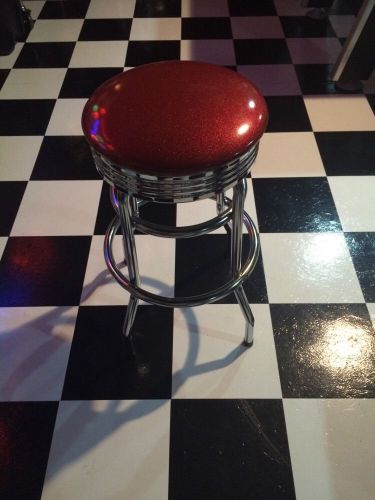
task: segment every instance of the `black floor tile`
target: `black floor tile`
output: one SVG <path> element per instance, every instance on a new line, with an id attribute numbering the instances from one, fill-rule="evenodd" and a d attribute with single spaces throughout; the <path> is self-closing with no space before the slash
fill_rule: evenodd
<path id="1" fill-rule="evenodd" d="M 55 100 L 24 100 L 0 100 L 0 135 L 44 135 L 46 130 L 55 104 Z"/>
<path id="2" fill-rule="evenodd" d="M 235 39 L 234 44 L 236 60 L 237 65 L 277 64 L 286 64 L 291 63 L 290 55 L 285 39 Z"/>
<path id="3" fill-rule="evenodd" d="M 64 68 L 68 66 L 75 46 L 75 42 L 50 42 L 48 43 L 25 43 L 18 57 L 14 66 L 16 68 L 56 68 L 60 67 Z"/>
<path id="4" fill-rule="evenodd" d="M 375 368 L 375 334 L 365 304 L 290 304 L 286 305 L 271 305 L 271 315 L 283 396 L 294 398 L 373 398 L 375 394 L 375 381 L 373 375 Z"/>
<path id="5" fill-rule="evenodd" d="M 360 232 L 358 233 L 346 233 L 346 239 L 362 291 L 366 302 L 375 303 L 375 232 Z"/>
<path id="6" fill-rule="evenodd" d="M 0 69 L 0 91 L 6 79 L 7 78 L 10 71 L 9 69 Z"/>
<path id="7" fill-rule="evenodd" d="M 294 66 L 303 95 L 332 94 L 337 93 L 334 82 L 330 79 L 333 66 L 332 64 L 296 64 Z"/>
<path id="8" fill-rule="evenodd" d="M 195 295 L 209 291 L 222 285 L 231 279 L 230 266 L 230 237 L 225 234 L 213 234 L 196 238 L 182 239 L 176 241 L 175 286 L 175 296 L 182 296 Z M 261 255 L 253 273 L 245 282 L 244 287 L 249 303 L 264 303 L 268 302 L 263 266 Z M 248 236 L 243 236 L 243 262 L 247 258 L 249 246 L 249 240 Z M 218 301 L 220 303 L 233 304 L 237 302 L 233 293 Z"/>
<path id="9" fill-rule="evenodd" d="M 371 94 L 373 95 L 368 95 L 366 96 L 370 106 L 374 114 L 375 114 L 375 94 Z"/>
<path id="10" fill-rule="evenodd" d="M 265 96 L 269 112 L 269 121 L 267 129 L 267 132 L 296 132 L 311 131 L 312 129 L 305 105 L 302 96 Z"/>
<path id="11" fill-rule="evenodd" d="M 375 175 L 375 132 L 316 132 L 315 137 L 319 150 L 327 175 L 342 175 L 346 176 L 363 175 Z"/>
<path id="12" fill-rule="evenodd" d="M 66 306 L 79 304 L 84 276 L 90 247 L 91 237 L 81 236 L 69 236 L 47 237 L 12 237 L 8 239 L 0 264 L 0 307 L 21 306 Z"/>
<path id="13" fill-rule="evenodd" d="M 135 10 L 134 13 L 134 17 L 181 17 L 181 0 L 136 0 Z"/>
<path id="14" fill-rule="evenodd" d="M 263 1 L 255 0 L 228 0 L 228 4 L 229 10 L 231 16 L 276 16 L 277 14 L 275 9 L 273 0 L 261 0 Z"/>
<path id="15" fill-rule="evenodd" d="M 176 225 L 176 205 L 174 204 L 156 203 L 150 202 L 140 208 L 140 216 L 146 220 L 156 224 L 174 226 Z"/>
<path id="16" fill-rule="evenodd" d="M 172 204 L 158 203 L 153 203 L 149 202 L 140 209 L 140 216 L 146 220 L 155 223 L 163 225 L 176 226 L 176 205 Z M 95 228 L 94 235 L 104 235 L 110 222 L 115 214 L 114 210 L 110 201 L 109 194 L 109 188 L 108 183 L 104 182 L 101 194 Z M 137 230 L 135 234 L 140 234 Z"/>
<path id="17" fill-rule="evenodd" d="M 324 19 L 313 19 L 307 16 L 286 16 L 284 17 L 280 17 L 280 21 L 282 25 L 286 38 L 291 38 L 295 37 L 299 38 L 308 37 L 306 38 L 321 37 L 334 37 L 336 36 L 328 18 Z"/>
<path id="18" fill-rule="evenodd" d="M 265 499 L 294 499 L 295 495 L 282 400 L 213 400 L 172 400 L 171 407 L 170 457 L 169 466 L 169 500 L 221 500 L 234 499 L 238 500 Z"/>
<path id="19" fill-rule="evenodd" d="M 225 39 L 232 38 L 232 34 L 230 20 L 229 18 L 221 17 L 217 18 L 182 18 L 182 39 Z"/>
<path id="20" fill-rule="evenodd" d="M 90 97 L 94 90 L 107 80 L 117 74 L 122 72 L 123 68 L 122 67 L 114 68 L 70 68 L 68 69 L 60 91 L 59 98 L 86 98 Z"/>
<path id="21" fill-rule="evenodd" d="M 294 233 L 303 232 L 320 232 L 341 231 L 341 225 L 327 179 L 322 177 L 315 177 L 311 178 L 287 178 L 253 179 L 253 185 L 260 232 L 283 233 L 290 232 Z"/>
<path id="22" fill-rule="evenodd" d="M 178 60 L 180 57 L 180 41 L 130 41 L 128 46 L 125 64 L 125 66 L 132 67 L 143 64 L 165 60 Z"/>
<path id="23" fill-rule="evenodd" d="M 54 0 L 52 1 L 46 1 L 38 18 L 41 19 L 65 19 L 84 18 L 86 14 L 90 1 L 91 0 Z"/>
<path id="24" fill-rule="evenodd" d="M 173 316 L 173 309 L 147 305 L 138 307 L 131 342 L 122 336 L 122 325 L 126 312 L 126 307 L 118 306 L 80 307 L 63 390 L 63 399 L 72 400 L 111 399 L 167 399 L 171 397 Z"/>
<path id="25" fill-rule="evenodd" d="M 130 19 L 86 19 L 83 24 L 79 37 L 79 41 L 99 41 L 122 40 L 128 40 L 130 32 L 132 20 Z"/>
<path id="26" fill-rule="evenodd" d="M 27 183 L 22 181 L 11 181 L 7 182 L 0 182 L 0 236 L 8 236 L 10 233 L 21 202 Z"/>
<path id="27" fill-rule="evenodd" d="M 89 147 L 84 137 L 78 136 L 46 136 L 43 140 L 33 171 L 31 177 L 32 180 L 95 180 L 101 178 L 97 172 L 90 151 Z"/>
<path id="28" fill-rule="evenodd" d="M 5 500 L 17 499 L 39 500 L 42 494 L 43 484 L 58 406 L 58 402 L 0 402 L 0 464 L 1 468 L 0 479 L 0 497 Z"/>

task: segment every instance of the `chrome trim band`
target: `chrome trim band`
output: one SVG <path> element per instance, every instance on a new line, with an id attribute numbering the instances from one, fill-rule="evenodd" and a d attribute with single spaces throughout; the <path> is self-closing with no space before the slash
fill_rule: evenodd
<path id="1" fill-rule="evenodd" d="M 239 180 L 247 175 L 256 158 L 258 150 L 258 142 L 245 153 L 229 163 L 199 174 L 172 177 L 141 174 L 122 166 L 116 165 L 92 148 L 91 149 L 97 170 L 109 184 L 130 195 L 141 199 L 168 203 L 187 202 L 214 196 L 218 193 L 226 190 L 235 185 Z"/>

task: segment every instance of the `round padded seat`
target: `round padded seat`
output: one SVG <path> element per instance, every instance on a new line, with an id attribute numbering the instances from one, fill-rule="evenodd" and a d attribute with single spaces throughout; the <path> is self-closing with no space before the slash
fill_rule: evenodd
<path id="1" fill-rule="evenodd" d="M 171 178 L 185 176 L 192 176 L 217 169 L 239 159 L 255 146 L 266 128 L 268 117 L 265 101 L 256 88 L 245 78 L 231 70 L 207 63 L 184 61 L 167 61 L 143 65 L 117 75 L 100 86 L 89 99 L 83 111 L 82 120 L 83 131 L 93 150 L 113 168 L 125 168 L 137 174 Z"/>

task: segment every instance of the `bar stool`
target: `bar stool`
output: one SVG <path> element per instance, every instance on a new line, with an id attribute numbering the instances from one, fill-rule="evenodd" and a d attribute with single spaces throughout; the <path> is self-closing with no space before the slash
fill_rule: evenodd
<path id="1" fill-rule="evenodd" d="M 231 70 L 207 63 L 186 61 L 167 61 L 143 65 L 115 76 L 99 87 L 86 103 L 82 117 L 82 128 L 90 147 L 98 171 L 111 186 L 111 200 L 116 213 L 108 228 L 104 243 L 104 257 L 109 270 L 120 285 L 131 294 L 123 328 L 124 335 L 129 336 L 140 300 L 166 307 L 189 307 L 215 302 L 233 291 L 246 319 L 245 345 L 252 346 L 254 319 L 242 285 L 256 265 L 259 253 L 259 238 L 253 222 L 244 209 L 247 185 L 246 177 L 257 155 L 259 140 L 267 126 L 268 114 L 265 101 L 258 91 L 248 80 Z M 196 237 L 210 232 L 222 226 L 226 227 L 231 243 L 231 279 L 214 290 L 189 297 L 166 297 L 152 293 L 141 287 L 134 233 L 136 229 L 143 233 L 161 237 L 178 238 Z M 148 202 L 167 203 L 181 203 L 204 199 L 211 198 L 216 202 L 217 216 L 206 222 L 182 227 L 175 227 L 153 223 L 140 217 L 139 207 Z M 114 237 L 121 226 L 128 277 L 124 275 L 115 261 L 112 248 Z M 250 249 L 245 263 L 241 266 L 243 222 L 250 237 Z M 232 200 L 225 194 L 233 187 Z"/>

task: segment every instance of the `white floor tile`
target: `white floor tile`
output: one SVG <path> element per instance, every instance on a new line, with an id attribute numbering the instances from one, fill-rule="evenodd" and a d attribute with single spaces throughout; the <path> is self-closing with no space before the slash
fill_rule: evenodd
<path id="1" fill-rule="evenodd" d="M 207 221 L 212 218 L 216 217 L 216 201 L 209 199 L 185 203 L 181 203 L 177 205 L 177 226 L 183 226 L 197 224 Z M 250 216 L 258 229 L 257 215 L 256 211 L 253 188 L 251 179 L 247 179 L 248 190 L 245 202 L 245 210 Z M 212 233 L 226 234 L 226 228 L 222 227 Z M 225 195 L 232 198 L 233 193 L 230 189 Z M 246 227 L 243 225 L 243 232 L 246 233 Z"/>
<path id="2" fill-rule="evenodd" d="M 364 302 L 363 297 L 353 265 L 343 234 L 329 233 L 287 233 L 273 234 L 261 233 L 261 241 L 263 260 L 269 303 L 351 303 Z"/>
<path id="3" fill-rule="evenodd" d="M 181 40 L 181 18 L 133 18 L 129 40 L 136 40 L 140 41 L 147 40 Z"/>
<path id="4" fill-rule="evenodd" d="M 171 239 L 153 237 L 146 235 L 136 235 L 136 242 L 139 267 L 142 285 L 145 289 L 160 295 L 173 296 L 174 288 L 175 246 L 175 241 Z M 80 304 L 89 305 L 123 305 L 128 303 L 129 293 L 119 285 L 108 271 L 104 260 L 103 249 L 104 236 L 94 236 L 92 240 Z M 120 265 L 123 261 L 122 237 L 118 235 L 115 239 L 113 248 L 115 258 L 125 276 L 127 276 L 127 269 L 126 265 Z"/>
<path id="5" fill-rule="evenodd" d="M 254 196 L 252 181 L 251 179 L 247 179 L 247 187 L 248 185 L 247 193 L 245 201 L 245 205 L 244 207 L 246 212 L 248 213 L 255 224 L 255 225 L 258 231 L 259 230 L 258 225 L 257 214 Z M 244 226 L 243 229 L 243 233 L 247 232 L 246 228 Z"/>
<path id="6" fill-rule="evenodd" d="M 137 401 L 64 401 L 60 403 L 51 447 L 42 500 L 65 500 L 66 498 L 98 500 L 106 499 L 130 499 L 145 500 L 166 499 L 168 494 L 169 436 L 170 402 L 161 400 Z"/>
<path id="7" fill-rule="evenodd" d="M 329 181 L 330 187 L 341 222 L 344 231 L 375 231 L 375 177 L 371 176 L 336 176 L 334 177 L 328 177 Z"/>
<path id="8" fill-rule="evenodd" d="M 16 181 L 29 180 L 32 171 L 43 139 L 43 136 L 0 136 L 0 181 Z"/>
<path id="9" fill-rule="evenodd" d="M 342 38 L 346 38 L 350 33 L 354 25 L 355 20 L 355 16 L 351 15 L 330 15 L 329 20 L 337 36 Z"/>
<path id="10" fill-rule="evenodd" d="M 369 311 L 370 317 L 374 327 L 375 329 L 375 303 L 367 303 L 367 307 Z"/>
<path id="11" fill-rule="evenodd" d="M 287 38 L 286 40 L 292 60 L 293 64 L 323 64 L 334 63 L 337 59 L 341 50 L 341 44 L 336 38 L 332 37 L 333 38 Z"/>
<path id="12" fill-rule="evenodd" d="M 196 60 L 222 65 L 236 65 L 233 41 L 231 40 L 181 40 L 181 60 Z"/>
<path id="13" fill-rule="evenodd" d="M 102 184 L 100 181 L 29 181 L 18 212 L 12 231 L 11 236 L 30 236 L 77 235 L 89 235 L 93 234 Z"/>
<path id="14" fill-rule="evenodd" d="M 256 86 L 264 96 L 279 95 L 300 95 L 301 91 L 295 70 L 293 65 L 283 64 L 277 64 L 273 65 L 242 65 L 237 67 L 238 72 L 247 78 L 256 85 Z"/>
<path id="15" fill-rule="evenodd" d="M 269 305 L 251 305 L 255 319 L 254 344 L 250 349 L 241 345 L 245 330 L 245 322 L 238 304 L 223 305 L 213 304 L 190 309 L 174 309 L 173 380 L 172 393 L 175 398 L 281 398 L 281 392 L 269 309 Z"/>
<path id="16" fill-rule="evenodd" d="M 77 42 L 74 49 L 69 65 L 70 68 L 101 67 L 122 67 L 125 63 L 125 59 L 128 43 L 127 41 L 89 41 L 87 42 Z"/>
<path id="17" fill-rule="evenodd" d="M 226 0 L 205 0 L 203 3 L 202 0 L 181 0 L 181 7 L 182 17 L 225 17 L 229 16 L 228 6 Z"/>
<path id="18" fill-rule="evenodd" d="M 231 17 L 232 34 L 234 39 L 254 39 L 261 38 L 265 39 L 278 38 L 284 38 L 284 33 L 278 16 L 256 16 L 248 17 L 242 16 L 244 17 Z"/>
<path id="19" fill-rule="evenodd" d="M 8 238 L 6 237 L 0 237 L 0 259 L 1 259 L 3 252 L 5 248 L 6 243 Z"/>
<path id="20" fill-rule="evenodd" d="M 25 43 L 16 43 L 15 47 L 11 54 L 4 56 L 0 56 L 0 69 L 7 69 L 12 68 L 17 59 L 20 52 L 24 44 Z"/>
<path id="21" fill-rule="evenodd" d="M 353 95 L 349 96 L 336 95 L 332 96 L 311 96 L 303 97 L 314 132 L 315 131 L 371 131 L 375 130 L 375 117 L 367 100 L 364 96 Z"/>
<path id="22" fill-rule="evenodd" d="M 78 308 L 72 307 L 28 307 L 26 308 L 6 308 L 0 309 L 0 339 L 3 352 L 7 352 L 0 365 L 0 401 L 43 401 L 60 399 L 65 376 Z"/>
<path id="23" fill-rule="evenodd" d="M 258 156 L 252 169 L 251 174 L 253 178 L 294 177 L 304 177 L 325 176 L 325 172 L 313 132 L 282 132 L 280 133 L 265 133 L 261 139 Z"/>
<path id="24" fill-rule="evenodd" d="M 87 19 L 98 18 L 132 18 L 134 13 L 135 0 L 106 0 L 104 3 L 103 0 L 91 0 L 86 16 Z"/>
<path id="25" fill-rule="evenodd" d="M 25 0 L 23 3 L 27 9 L 31 10 L 31 15 L 32 19 L 36 20 L 38 17 L 45 3 L 45 1 L 34 0 L 30 1 Z"/>
<path id="26" fill-rule="evenodd" d="M 46 135 L 82 135 L 83 133 L 81 123 L 81 119 L 84 106 L 88 99 L 58 99 L 55 104 L 46 133 Z"/>
<path id="27" fill-rule="evenodd" d="M 41 42 L 74 41 L 78 40 L 79 35 L 83 24 L 84 19 L 50 19 L 37 20 L 28 37 L 27 42 Z"/>
<path id="28" fill-rule="evenodd" d="M 36 68 L 31 69 L 12 69 L 0 92 L 0 99 L 54 99 L 58 97 L 66 72 L 66 68 L 50 68 L 46 69 Z"/>
<path id="29" fill-rule="evenodd" d="M 283 399 L 284 408 L 297 499 L 314 500 L 318 498 L 330 500 L 351 500 L 356 497 L 365 500 L 372 500 L 375 489 L 375 477 L 373 473 L 373 465 L 375 461 L 375 450 L 373 444 L 375 440 L 375 400 L 307 400 Z"/>
<path id="30" fill-rule="evenodd" d="M 216 210 L 216 203 L 212 200 L 205 199 L 193 202 L 186 203 L 182 203 L 177 205 L 177 226 L 184 226 L 196 224 L 201 223 L 215 217 L 217 215 Z M 214 234 L 218 233 L 223 234 L 226 233 L 225 229 L 222 227 L 211 233 Z M 228 195 L 232 196 L 232 192 L 229 192 Z"/>

